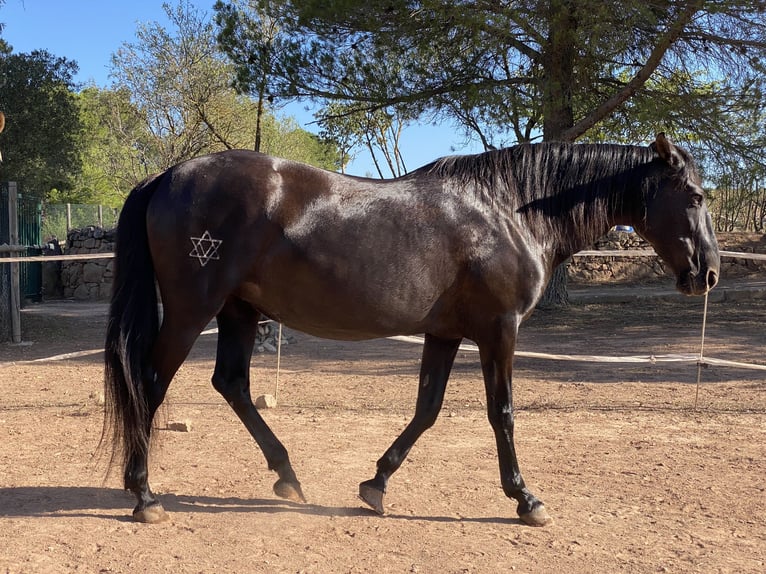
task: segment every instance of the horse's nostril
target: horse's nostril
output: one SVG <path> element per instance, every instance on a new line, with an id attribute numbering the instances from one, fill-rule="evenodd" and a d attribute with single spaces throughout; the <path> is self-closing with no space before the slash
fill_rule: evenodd
<path id="1" fill-rule="evenodd" d="M 707 283 L 708 289 L 712 289 L 717 284 L 718 280 L 718 274 L 717 272 L 713 270 L 709 270 L 707 274 Z"/>

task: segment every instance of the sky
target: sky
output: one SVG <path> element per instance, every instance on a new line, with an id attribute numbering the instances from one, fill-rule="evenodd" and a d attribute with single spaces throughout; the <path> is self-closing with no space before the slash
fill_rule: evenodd
<path id="1" fill-rule="evenodd" d="M 109 68 L 111 57 L 123 43 L 134 41 L 137 23 L 158 22 L 169 27 L 161 0 L 7 0 L 0 8 L 0 20 L 5 26 L 1 36 L 13 47 L 15 53 L 30 52 L 37 49 L 45 49 L 54 55 L 76 61 L 80 71 L 75 80 L 83 84 L 91 83 L 103 88 L 110 87 Z M 475 153 L 482 150 L 477 143 L 467 143 L 461 131 L 448 124 L 438 126 L 426 125 L 413 125 L 404 131 L 400 143 L 405 163 L 410 170 L 442 156 L 457 153 Z M 368 152 L 361 150 L 346 171 L 351 174 L 377 176 Z M 305 129 L 316 133 L 317 128 L 311 124 L 313 116 L 304 110 L 305 104 L 296 103 L 285 107 L 282 113 L 293 117 Z M 193 0 L 193 4 L 212 16 L 215 0 Z M 174 6 L 177 0 L 170 0 Z"/>

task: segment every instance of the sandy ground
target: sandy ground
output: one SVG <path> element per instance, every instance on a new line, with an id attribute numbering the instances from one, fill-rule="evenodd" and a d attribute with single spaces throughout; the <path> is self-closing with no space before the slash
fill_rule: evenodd
<path id="1" fill-rule="evenodd" d="M 696 364 L 607 364 L 521 359 L 516 364 L 517 446 L 526 483 L 544 502 L 555 523 L 542 529 L 523 526 L 500 488 L 494 441 L 484 411 L 484 396 L 476 353 L 460 352 L 440 419 L 421 439 L 389 486 L 386 517 L 373 514 L 356 499 L 357 483 L 373 476 L 375 462 L 408 421 L 414 405 L 419 354 L 417 345 L 385 340 L 357 343 L 324 341 L 296 334 L 297 343 L 284 348 L 278 407 L 263 414 L 288 449 L 309 501 L 305 506 L 276 499 L 270 489 L 275 479 L 249 435 L 210 385 L 216 336 L 202 336 L 171 387 L 167 406 L 159 416 L 159 440 L 152 455 L 151 482 L 172 520 L 151 526 L 134 523 L 129 515 L 135 500 L 121 490 L 119 470 L 107 475 L 105 456 L 95 456 L 101 432 L 101 355 L 34 363 L 28 361 L 71 351 L 98 349 L 103 340 L 103 308 L 69 302 L 31 307 L 23 313 L 25 345 L 0 345 L 3 391 L 0 395 L 0 572 L 280 572 L 299 573 L 394 572 L 398 573 L 533 572 L 765 572 L 766 566 L 766 372 L 716 366 L 705 368 L 698 388 Z M 652 355 L 699 352 L 702 300 L 670 302 L 657 299 L 618 304 L 578 304 L 563 312 L 538 312 L 522 329 L 519 350 L 596 355 Z M 712 302 L 705 346 L 707 356 L 763 364 L 765 299 Z M 275 355 L 256 355 L 253 365 L 254 394 L 274 393 Z M 173 421 L 189 421 L 188 433 L 167 430 Z"/>

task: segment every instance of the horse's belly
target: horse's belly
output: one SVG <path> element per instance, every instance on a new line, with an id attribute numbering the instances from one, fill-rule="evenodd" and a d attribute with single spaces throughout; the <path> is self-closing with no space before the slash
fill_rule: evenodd
<path id="1" fill-rule="evenodd" d="M 263 314 L 292 328 L 315 336 L 343 340 L 363 340 L 401 334 L 410 334 L 423 332 L 429 328 L 429 316 L 432 309 L 434 296 L 427 297 L 422 293 L 408 293 L 403 290 L 395 292 L 364 284 L 339 284 L 319 278 L 294 277 L 281 282 L 274 282 L 275 278 L 257 283 L 244 283 L 237 291 L 238 296 L 248 301 Z"/>

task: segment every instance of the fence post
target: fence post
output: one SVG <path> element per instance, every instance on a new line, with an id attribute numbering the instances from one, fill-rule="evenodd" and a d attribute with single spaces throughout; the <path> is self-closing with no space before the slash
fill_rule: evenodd
<path id="1" fill-rule="evenodd" d="M 67 202 L 66 207 L 66 227 L 67 233 L 68 233 L 72 226 L 71 225 L 71 204 Z"/>
<path id="2" fill-rule="evenodd" d="M 10 264 L 10 290 L 12 341 L 14 343 L 21 343 L 21 338 L 20 287 L 20 264 L 16 262 Z M 15 246 L 19 244 L 18 221 L 18 192 L 16 182 L 8 182 L 8 189 L 9 244 Z"/>
<path id="3" fill-rule="evenodd" d="M 99 204 L 98 207 L 98 227 L 102 229 L 103 229 L 103 206 Z"/>

